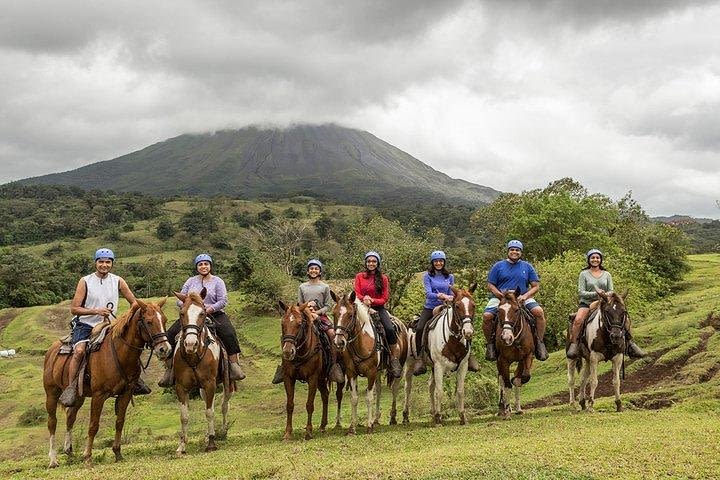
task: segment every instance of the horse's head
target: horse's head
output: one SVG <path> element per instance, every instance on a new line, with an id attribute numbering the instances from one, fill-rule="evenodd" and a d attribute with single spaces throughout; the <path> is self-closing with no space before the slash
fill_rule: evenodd
<path id="1" fill-rule="evenodd" d="M 354 326 L 357 310 L 361 306 L 366 307 L 357 299 L 354 291 L 347 295 L 340 297 L 332 290 L 331 295 L 335 303 L 333 310 L 333 314 L 335 321 L 335 343 L 338 349 L 342 351 L 347 347 L 348 341 L 348 334 Z"/>
<path id="2" fill-rule="evenodd" d="M 461 320 L 462 334 L 466 340 L 471 340 L 474 334 L 473 322 L 475 315 L 475 304 L 473 294 L 477 285 L 474 283 L 467 289 L 463 289 L 452 287 L 453 297 L 453 309 Z"/>
<path id="3" fill-rule="evenodd" d="M 171 354 L 172 348 L 168 340 L 167 334 L 165 330 L 167 319 L 162 310 L 163 305 L 166 303 L 167 297 L 156 304 L 152 303 L 145 303 L 136 299 L 140 310 L 140 315 L 139 322 L 141 334 L 148 345 L 151 345 L 158 358 L 165 359 Z"/>
<path id="4" fill-rule="evenodd" d="M 203 297 L 199 294 L 192 292 L 187 295 L 175 292 L 175 295 L 183 304 L 180 311 L 180 319 L 182 331 L 182 341 L 186 352 L 192 354 L 198 352 L 200 345 L 200 336 L 204 328 L 207 315 L 203 301 Z"/>
<path id="5" fill-rule="evenodd" d="M 625 331 L 627 327 L 627 312 L 624 299 L 627 294 L 622 296 L 612 291 L 607 292 L 598 292 L 600 299 L 600 304 L 599 308 L 602 315 L 602 319 L 605 329 L 608 331 L 610 340 L 613 346 L 624 348 L 625 336 Z"/>
<path id="6" fill-rule="evenodd" d="M 287 305 L 283 302 L 279 301 L 278 306 L 282 314 L 281 327 L 282 334 L 281 341 L 282 354 L 284 359 L 291 361 L 295 358 L 298 350 L 298 342 L 302 343 L 307 333 L 311 319 L 308 308 L 309 303 Z"/>
<path id="7" fill-rule="evenodd" d="M 516 328 L 520 328 L 521 317 L 520 306 L 514 290 L 503 291 L 503 296 L 498 307 L 498 322 L 502 328 L 500 336 L 501 340 L 508 346 L 512 345 L 515 341 L 520 332 L 516 333 Z"/>

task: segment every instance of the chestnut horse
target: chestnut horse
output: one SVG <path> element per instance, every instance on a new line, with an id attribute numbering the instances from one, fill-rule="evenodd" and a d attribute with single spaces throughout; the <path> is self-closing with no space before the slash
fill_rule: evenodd
<path id="1" fill-rule="evenodd" d="M 441 406 L 443 391 L 443 379 L 448 372 L 457 372 L 456 397 L 457 406 L 461 425 L 466 424 L 464 392 L 464 383 L 468 368 L 468 361 L 470 354 L 470 343 L 474 333 L 472 322 L 475 316 L 475 305 L 473 294 L 477 284 L 472 284 L 469 289 L 452 288 L 454 300 L 440 307 L 440 313 L 429 322 L 428 327 L 434 325 L 427 333 L 427 343 L 433 368 L 429 381 L 429 389 L 431 409 L 434 425 L 442 425 Z M 403 423 L 409 423 L 409 408 L 413 374 L 409 367 L 405 374 L 405 399 L 403 415 Z M 415 345 L 414 337 L 415 333 L 411 328 L 409 336 L 410 344 Z M 415 352 L 415 357 L 421 356 L 423 352 Z"/>
<path id="2" fill-rule="evenodd" d="M 520 392 L 521 386 L 530 380 L 535 347 L 534 337 L 531 324 L 528 318 L 529 312 L 523 312 L 517 300 L 515 290 L 503 291 L 503 297 L 498 307 L 498 314 L 495 337 L 497 353 L 497 366 L 499 386 L 499 408 L 498 415 L 508 420 L 511 409 L 509 401 L 510 389 L 514 387 L 515 405 L 514 409 L 516 414 L 523 414 L 520 403 Z M 513 362 L 518 362 L 512 381 L 509 374 L 510 367 Z"/>
<path id="3" fill-rule="evenodd" d="M 320 427 L 321 432 L 325 431 L 328 419 L 329 382 L 327 376 L 325 360 L 320 342 L 318 325 L 312 320 L 308 307 L 309 303 L 285 305 L 281 300 L 277 303 L 282 314 L 281 331 L 282 366 L 284 374 L 284 383 L 286 394 L 286 412 L 287 416 L 284 437 L 286 441 L 292 439 L 292 418 L 294 407 L 295 384 L 297 380 L 306 381 L 308 385 L 308 394 L 306 403 L 307 421 L 305 432 L 305 439 L 311 439 L 313 430 L 312 419 L 316 390 L 320 390 L 322 402 L 322 417 Z M 342 398 L 342 383 L 337 390 L 338 407 Z"/>
<path id="4" fill-rule="evenodd" d="M 190 393 L 194 388 L 198 388 L 205 403 L 205 415 L 207 423 L 207 445 L 205 451 L 218 450 L 214 440 L 216 436 L 214 423 L 215 415 L 214 402 L 217 383 L 222 383 L 223 389 L 222 413 L 223 419 L 220 433 L 223 437 L 227 434 L 228 424 L 227 418 L 229 401 L 232 394 L 228 371 L 227 356 L 216 335 L 211 332 L 206 323 L 207 316 L 203 301 L 205 290 L 200 294 L 192 292 L 187 295 L 175 292 L 176 297 L 183 303 L 180 312 L 180 321 L 182 328 L 182 335 L 176 346 L 173 362 L 175 381 L 175 389 L 180 405 L 181 431 L 179 445 L 175 454 L 180 456 L 186 453 Z M 224 369 L 221 379 L 218 374 L 222 362 Z"/>
<path id="5" fill-rule="evenodd" d="M 166 358 L 171 350 L 164 328 L 166 318 L 161 309 L 167 299 L 163 299 L 158 304 L 138 302 L 136 306 L 112 323 L 109 333 L 97 351 L 89 353 L 82 386 L 82 394 L 75 405 L 66 409 L 66 431 L 64 449 L 65 454 L 72 454 L 72 430 L 78 410 L 84 402 L 84 397 L 91 397 L 91 411 L 87 442 L 83 457 L 86 462 L 91 462 L 93 442 L 99 428 L 99 422 L 104 402 L 112 396 L 116 396 L 115 409 L 116 414 L 115 437 L 112 448 L 117 462 L 122 460 L 121 447 L 121 438 L 127 407 L 131 400 L 135 385 L 141 373 L 140 356 L 145 347 L 151 347 L 160 359 Z M 50 435 L 49 468 L 58 467 L 57 453 L 55 446 L 55 434 L 57 422 L 56 412 L 59 396 L 72 379 L 67 378 L 70 355 L 58 355 L 61 343 L 58 339 L 52 344 L 45 355 L 43 381 L 46 397 L 46 409 L 48 413 L 48 428 Z"/>
<path id="6" fill-rule="evenodd" d="M 573 360 L 567 359 L 568 377 L 568 384 L 570 395 L 570 404 L 574 406 L 574 387 L 575 371 L 583 368 L 579 394 L 580 407 L 592 413 L 594 404 L 595 392 L 598 382 L 597 366 L 600 361 L 612 361 L 613 382 L 615 397 L 616 411 L 622 411 L 622 403 L 620 397 L 620 372 L 624 359 L 624 353 L 626 349 L 625 332 L 628 326 L 628 316 L 624 300 L 627 294 L 621 296 L 614 292 L 598 292 L 599 296 L 598 306 L 590 315 L 585 326 L 584 338 L 579 345 L 580 349 L 578 358 Z M 589 399 L 586 405 L 586 392 L 588 381 L 590 385 Z"/>
<path id="7" fill-rule="evenodd" d="M 352 414 L 348 434 L 355 434 L 357 422 L 358 388 L 358 376 L 366 377 L 368 381 L 366 396 L 367 412 L 367 432 L 372 433 L 375 425 L 379 425 L 381 385 L 377 374 L 387 367 L 382 360 L 381 351 L 377 348 L 379 342 L 378 333 L 370 317 L 370 308 L 357 298 L 354 291 L 340 298 L 331 290 L 331 295 L 335 303 L 334 312 L 336 334 L 335 342 L 342 355 L 346 376 L 350 383 Z M 407 329 L 397 318 L 391 317 L 397 331 L 398 343 L 400 350 L 399 362 L 403 367 L 407 359 L 408 345 Z M 397 424 L 397 396 L 400 385 L 400 378 L 388 378 L 393 396 L 390 424 Z M 373 403 L 375 403 L 375 410 L 373 413 Z"/>

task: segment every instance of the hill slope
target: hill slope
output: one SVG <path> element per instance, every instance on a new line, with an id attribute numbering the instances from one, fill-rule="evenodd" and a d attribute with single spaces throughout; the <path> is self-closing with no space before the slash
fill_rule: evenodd
<path id="1" fill-rule="evenodd" d="M 367 132 L 331 125 L 301 125 L 282 130 L 250 127 L 207 134 L 181 135 L 112 160 L 96 163 L 71 171 L 22 180 L 26 184 L 60 184 L 77 186 L 87 189 L 109 189 L 119 191 L 136 191 L 157 195 L 187 194 L 204 196 L 222 194 L 250 198 L 265 196 L 277 197 L 307 193 L 353 203 L 377 203 L 390 200 L 421 201 L 443 200 L 450 203 L 471 204 L 489 203 L 500 194 L 496 190 L 455 179 L 435 170 L 408 154 Z"/>

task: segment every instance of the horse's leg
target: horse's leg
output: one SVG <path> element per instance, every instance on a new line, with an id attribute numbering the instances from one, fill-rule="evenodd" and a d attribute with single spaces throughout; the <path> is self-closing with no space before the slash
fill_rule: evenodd
<path id="1" fill-rule="evenodd" d="M 222 429 L 221 433 L 222 439 L 226 438 L 229 428 L 228 418 L 229 404 L 230 399 L 233 393 L 229 391 L 229 385 L 224 385 L 223 393 L 222 410 Z"/>
<path id="2" fill-rule="evenodd" d="M 456 395 L 456 403 L 459 415 L 459 421 L 460 425 L 466 425 L 465 404 L 465 378 L 468 371 L 468 362 L 465 361 L 461 363 L 457 372 Z"/>
<path id="3" fill-rule="evenodd" d="M 318 388 L 320 392 L 322 403 L 322 415 L 320 427 L 320 432 L 325 432 L 328 421 L 329 395 L 329 382 L 324 378 L 319 384 Z"/>
<path id="4" fill-rule="evenodd" d="M 435 406 L 435 411 L 433 419 L 435 427 L 442 425 L 441 406 L 443 390 L 443 383 L 444 371 L 438 362 L 436 362 L 433 369 L 434 393 L 433 391 Z"/>
<path id="5" fill-rule="evenodd" d="M 589 366 L 590 370 L 590 390 L 588 412 L 594 412 L 594 405 L 595 393 L 598 383 L 598 378 L 597 369 L 599 361 L 594 351 L 590 356 Z"/>
<path id="6" fill-rule="evenodd" d="M 66 409 L 66 430 L 63 449 L 64 453 L 68 455 L 73 455 L 72 433 L 77 414 L 81 406 L 84 402 L 84 397 L 74 406 Z"/>
<path id="7" fill-rule="evenodd" d="M 355 434 L 356 430 L 357 422 L 357 409 L 359 397 L 358 392 L 358 377 L 356 376 L 350 379 L 351 405 L 351 422 L 348 430 L 348 434 Z"/>
<path id="8" fill-rule="evenodd" d="M 583 363 L 580 385 L 579 390 L 579 405 L 582 410 L 586 409 L 587 386 L 589 382 L 590 370 L 590 361 L 586 359 Z"/>
<path id="9" fill-rule="evenodd" d="M 309 378 L 308 384 L 308 392 L 306 404 L 307 419 L 305 436 L 305 440 L 313 439 L 312 432 L 313 428 L 312 423 L 312 417 L 314 410 L 314 401 L 318 386 L 318 375 L 314 375 Z"/>
<path id="10" fill-rule="evenodd" d="M 373 412 L 373 405 L 375 398 L 376 394 L 376 390 L 378 387 L 380 382 L 377 379 L 377 370 L 374 372 L 370 372 L 368 375 L 368 384 L 366 392 L 367 420 L 366 424 L 367 426 L 367 433 L 373 433 L 373 430 L 375 419 Z"/>
<path id="11" fill-rule="evenodd" d="M 180 439 L 178 448 L 176 450 L 176 455 L 180 456 L 186 453 L 187 439 L 187 434 L 189 419 L 188 392 L 178 383 L 176 383 L 176 393 L 179 401 L 179 405 L 181 426 Z"/>
<path id="12" fill-rule="evenodd" d="M 115 432 L 115 436 L 112 448 L 117 463 L 123 459 L 121 452 L 121 438 L 124 425 L 127 407 L 132 397 L 132 391 L 128 390 L 116 399 L 116 413 Z"/>
<path id="13" fill-rule="evenodd" d="M 207 423 L 207 445 L 205 449 L 206 452 L 218 450 L 215 442 L 215 428 L 214 421 L 215 419 L 214 404 L 216 385 L 215 375 L 213 375 L 204 387 L 205 415 Z"/>
<path id="14" fill-rule="evenodd" d="M 620 397 L 620 372 L 622 364 L 623 355 L 619 354 L 614 356 L 612 360 L 613 368 L 613 384 L 615 393 L 615 397 L 616 411 L 620 413 L 623 409 L 622 404 Z"/>
<path id="15" fill-rule="evenodd" d="M 405 373 L 404 394 L 403 424 L 409 424 L 409 413 L 410 403 L 412 388 L 412 379 L 413 375 L 412 368 L 410 368 L 410 365 L 406 365 Z"/>
<path id="16" fill-rule="evenodd" d="M 90 463 L 91 462 L 94 439 L 99 429 L 99 423 L 104 403 L 108 397 L 104 395 L 97 394 L 92 396 L 90 423 L 88 431 L 88 437 L 86 447 L 83 456 L 86 463 Z"/>
<path id="17" fill-rule="evenodd" d="M 336 421 L 335 428 L 341 428 L 341 405 L 343 397 L 343 391 L 345 387 L 344 383 L 336 385 L 336 398 L 337 404 Z"/>
<path id="18" fill-rule="evenodd" d="M 435 400 L 435 384 L 434 365 L 433 369 L 429 376 L 428 381 L 429 398 L 430 402 L 431 414 L 432 419 L 434 420 L 435 415 L 438 411 Z"/>
<path id="19" fill-rule="evenodd" d="M 294 409 L 295 380 L 294 376 L 290 376 L 286 375 L 284 378 L 284 383 L 286 394 L 286 426 L 283 440 L 288 441 L 292 439 L 292 417 Z"/>
<path id="20" fill-rule="evenodd" d="M 397 425 L 397 398 L 400 388 L 400 378 L 394 378 L 390 386 L 392 394 L 392 403 L 390 415 L 390 419 L 389 424 L 392 425 Z"/>
<path id="21" fill-rule="evenodd" d="M 373 427 L 380 424 L 380 420 L 381 414 L 380 405 L 382 384 L 381 376 L 378 371 L 378 376 L 374 385 L 375 407 L 374 416 Z"/>
<path id="22" fill-rule="evenodd" d="M 54 468 L 59 466 L 57 458 L 57 452 L 55 446 L 55 437 L 57 422 L 57 411 L 58 395 L 53 391 L 49 391 L 46 387 L 46 410 L 48 414 L 47 427 L 50 435 L 49 442 L 49 458 L 50 462 L 47 468 Z"/>
<path id="23" fill-rule="evenodd" d="M 510 366 L 509 362 L 500 357 L 497 362 L 499 393 L 499 401 L 498 408 L 499 406 L 498 416 L 501 416 L 508 420 L 510 411 L 509 400 L 510 388 L 511 384 L 509 376 L 509 370 Z"/>
<path id="24" fill-rule="evenodd" d="M 576 359 L 567 359 L 567 376 L 568 382 L 569 400 L 569 404 L 572 408 L 575 404 L 575 393 L 574 389 L 576 373 Z"/>

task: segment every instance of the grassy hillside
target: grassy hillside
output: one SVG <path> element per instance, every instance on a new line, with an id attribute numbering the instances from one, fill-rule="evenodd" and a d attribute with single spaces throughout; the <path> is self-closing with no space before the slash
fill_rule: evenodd
<path id="1" fill-rule="evenodd" d="M 382 426 L 377 434 L 346 437 L 343 431 L 330 431 L 310 441 L 300 441 L 304 416 L 304 388 L 296 397 L 294 442 L 281 442 L 284 425 L 284 391 L 268 383 L 278 359 L 279 318 L 244 315 L 242 295 L 233 291 L 231 313 L 239 329 L 248 375 L 231 404 L 232 426 L 227 440 L 220 442 L 218 453 L 202 453 L 203 414 L 198 400 L 191 407 L 191 440 L 187 457 L 174 459 L 179 421 L 178 409 L 172 395 L 155 390 L 151 396 L 137 398 L 135 407 L 130 408 L 125 429 L 124 462 L 115 465 L 110 447 L 113 432 L 112 403 L 108 401 L 96 444 L 94 465 L 89 470 L 76 459 L 61 458 L 61 468 L 47 472 L 47 433 L 42 418 L 29 426 L 19 426 L 20 417 L 44 406 L 41 379 L 42 351 L 62 332 L 69 317 L 66 305 L 0 311 L 0 347 L 22 349 L 16 359 L 0 359 L 0 475 L 21 478 L 118 478 L 133 476 L 172 478 L 206 478 L 456 478 L 717 478 L 720 467 L 720 335 L 720 283 L 717 279 L 720 255 L 690 256 L 692 271 L 671 296 L 657 304 L 653 314 L 636 322 L 635 333 L 639 343 L 651 353 L 647 359 L 629 364 L 622 391 L 626 412 L 616 414 L 612 397 L 599 399 L 595 414 L 576 413 L 567 406 L 565 360 L 561 352 L 555 352 L 547 362 L 536 364 L 531 382 L 523 390 L 523 405 L 530 405 L 525 414 L 502 422 L 493 415 L 494 407 L 472 410 L 469 426 L 458 426 L 450 400 L 445 402 L 450 422 L 442 428 L 429 428 L 426 376 L 415 380 L 411 426 Z M 88 411 L 84 406 L 76 426 L 75 452 L 81 451 L 86 437 Z M 154 381 L 162 374 L 155 360 L 146 376 Z M 610 396 L 609 378 L 603 374 L 599 393 Z M 491 382 L 495 374 L 488 363 L 479 377 Z M 348 426 L 349 397 L 343 407 L 343 426 Z M 387 424 L 388 392 L 384 392 L 383 424 Z M 171 304 L 165 309 L 170 319 L 176 315 Z M 319 401 L 316 401 L 315 425 L 319 424 Z M 359 412 L 364 418 L 364 402 L 361 396 Z M 335 418 L 331 401 L 331 425 Z"/>

